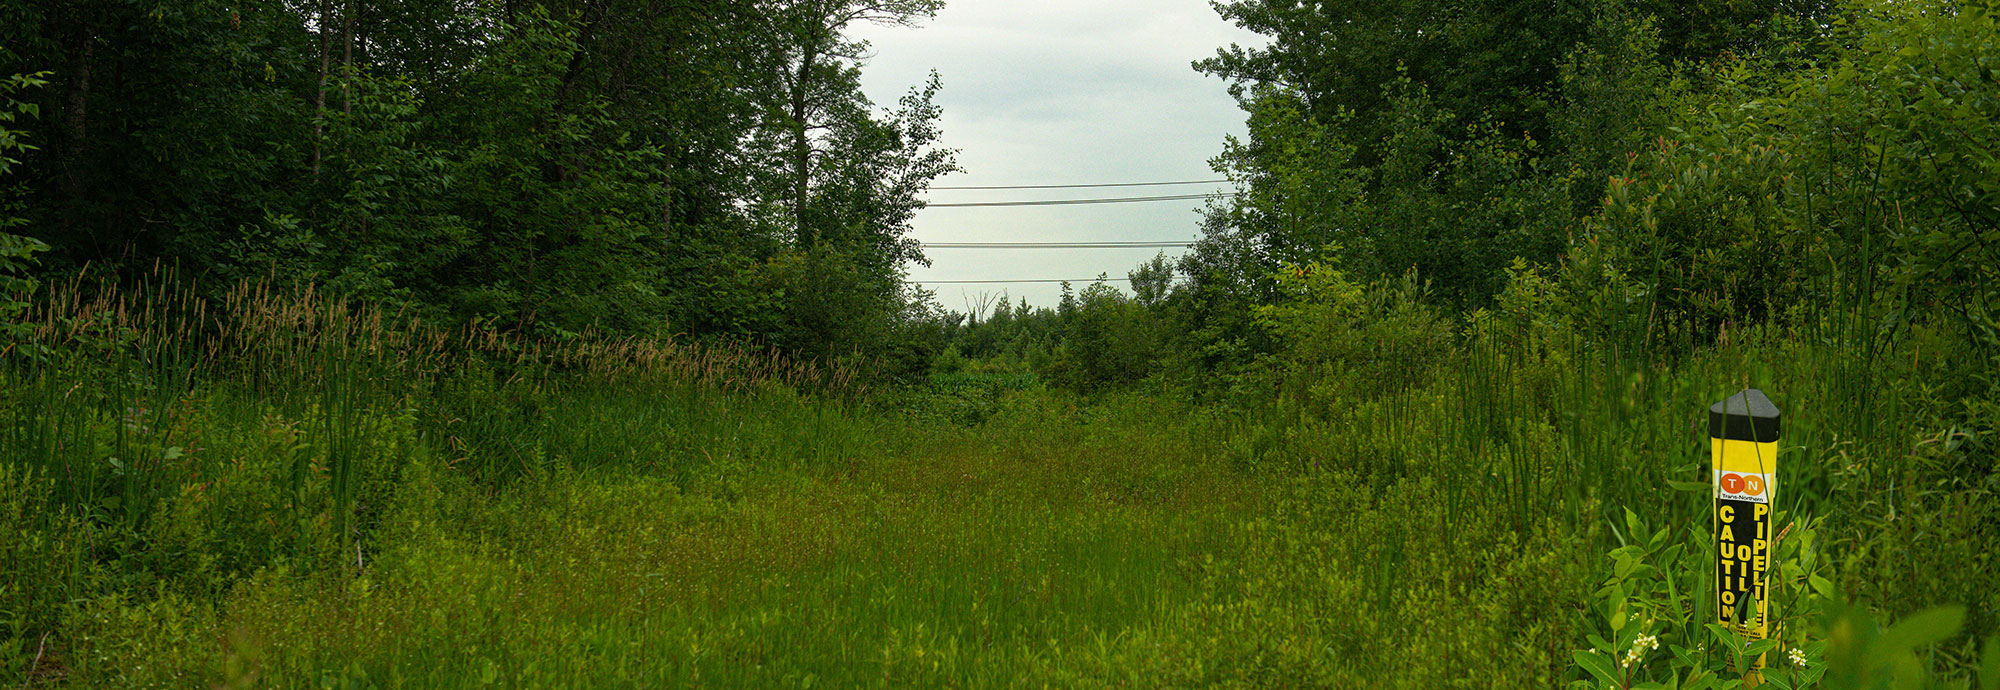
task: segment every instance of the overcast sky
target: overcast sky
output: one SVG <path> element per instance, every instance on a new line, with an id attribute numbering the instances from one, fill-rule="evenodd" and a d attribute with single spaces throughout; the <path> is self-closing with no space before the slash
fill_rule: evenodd
<path id="1" fill-rule="evenodd" d="M 962 172 L 938 180 L 941 186 L 1080 184 L 1219 179 L 1206 164 L 1221 148 L 1225 135 L 1242 133 L 1244 120 L 1221 80 L 1196 73 L 1189 64 L 1233 43 L 1262 45 L 1262 38 L 1223 21 L 1204 0 L 950 0 L 936 19 L 915 30 L 862 26 L 852 33 L 872 43 L 874 56 L 864 68 L 863 89 L 878 105 L 889 106 L 935 68 L 942 76 L 943 145 L 957 149 Z M 1198 201 L 1039 207 L 931 208 L 918 213 L 914 237 L 926 242 L 1188 240 L 1198 237 Z M 912 266 L 912 280 L 1119 277 L 1159 250 L 1139 249 L 1035 250 L 931 249 L 932 267 Z M 1219 190 L 1225 185 L 1068 190 L 931 191 L 932 203 L 1151 196 Z M 967 295 L 1005 292 L 1040 306 L 1054 306 L 1061 287 L 1055 284 L 933 285 L 943 306 L 963 311 Z"/>

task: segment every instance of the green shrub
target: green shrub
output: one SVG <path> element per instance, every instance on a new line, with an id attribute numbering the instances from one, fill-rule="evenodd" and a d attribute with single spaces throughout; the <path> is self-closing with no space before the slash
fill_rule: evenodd
<path id="1" fill-rule="evenodd" d="M 1937 650 L 1959 634 L 1966 610 L 1959 606 L 1923 610 L 1883 629 L 1867 609 L 1847 606 L 1831 576 L 1826 545 L 1816 523 L 1802 526 L 1780 512 L 1772 524 L 1780 530 L 1769 578 L 1769 639 L 1752 639 L 1717 623 L 1711 616 L 1714 560 L 1707 552 L 1713 540 L 1702 525 L 1651 529 L 1629 509 L 1625 514 L 1626 544 L 1610 552 L 1600 567 L 1588 608 L 1590 648 L 1573 652 L 1577 677 L 1569 686 L 1576 689 L 1660 687 L 1711 688 L 1759 687 L 1840 689 L 1946 687 L 1954 669 L 1938 662 Z M 1984 688 L 2000 683 L 1997 637 L 1986 644 L 1987 663 L 1979 673 Z"/>
<path id="2" fill-rule="evenodd" d="M 1277 303 L 1256 308 L 1257 323 L 1268 332 L 1281 349 L 1261 362 L 1265 384 L 1279 391 L 1282 400 L 1318 408 L 1372 399 L 1427 384 L 1455 350 L 1451 321 L 1425 302 L 1428 288 L 1413 277 L 1366 286 L 1352 283 L 1340 272 L 1321 262 L 1282 271 L 1276 278 L 1285 298 Z"/>
<path id="3" fill-rule="evenodd" d="M 1066 296 L 1062 313 L 1058 345 L 1043 370 L 1051 383 L 1079 391 L 1130 384 L 1142 380 L 1152 373 L 1161 335 L 1154 313 L 1142 304 L 1103 282 L 1096 282 L 1086 287 L 1072 299 Z"/>
<path id="4" fill-rule="evenodd" d="M 25 224 L 26 220 L 13 217 L 15 190 L 0 186 L 0 361 L 21 350 L 40 348 L 27 341 L 28 326 L 20 322 L 29 305 L 27 301 L 37 287 L 29 272 L 36 253 L 47 251 L 49 246 L 34 238 L 15 235 L 8 232 Z M 9 156 L 36 149 L 22 140 L 22 132 L 8 128 L 22 117 L 33 117 L 39 113 L 36 105 L 16 99 L 15 94 L 21 90 L 44 85 L 46 73 L 9 76 L 0 80 L 0 180 L 19 162 Z"/>

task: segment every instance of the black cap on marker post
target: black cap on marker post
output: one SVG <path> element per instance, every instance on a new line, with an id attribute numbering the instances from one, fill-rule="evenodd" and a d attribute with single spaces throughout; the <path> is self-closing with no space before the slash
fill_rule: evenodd
<path id="1" fill-rule="evenodd" d="M 1709 409 L 1709 432 L 1710 438 L 1757 442 L 1773 442 L 1779 437 L 1781 412 L 1760 389 L 1748 389 L 1714 404 Z"/>

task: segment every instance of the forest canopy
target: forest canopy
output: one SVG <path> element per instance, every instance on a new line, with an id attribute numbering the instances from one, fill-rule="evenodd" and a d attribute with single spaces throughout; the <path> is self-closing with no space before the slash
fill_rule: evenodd
<path id="1" fill-rule="evenodd" d="M 863 23 L 915 26 L 937 13 L 939 0 L 746 0 L 730 2 L 502 2 L 494 0 L 170 2 L 6 0 L 0 7 L 0 75 L 17 75 L 8 90 L 12 166 L 7 185 L 10 262 L 34 246 L 42 275 L 128 276 L 164 263 L 219 287 L 244 279 L 316 286 L 363 300 L 414 307 L 437 318 L 542 332 L 685 333 L 753 338 L 809 357 L 893 353 L 925 302 L 899 279 L 905 262 L 924 260 L 907 230 L 927 182 L 956 168 L 952 152 L 939 147 L 936 76 L 887 108 L 868 101 L 857 82 L 867 46 L 847 33 Z"/>
<path id="2" fill-rule="evenodd" d="M 0 0 L 0 682 L 39 687 L 957 687 L 1778 688 L 2000 688 L 2000 16 L 1991 0 L 1214 0 L 1219 16 L 1264 38 L 1193 63 L 1241 106 L 1247 127 L 1210 161 L 1235 189 L 1208 202 L 1189 251 L 1063 291 L 1053 306 L 990 293 L 949 314 L 903 275 L 924 257 L 910 229 L 929 183 L 958 168 L 942 137 L 935 73 L 894 104 L 872 104 L 858 86 L 870 49 L 854 28 L 925 24 L 941 0 Z"/>

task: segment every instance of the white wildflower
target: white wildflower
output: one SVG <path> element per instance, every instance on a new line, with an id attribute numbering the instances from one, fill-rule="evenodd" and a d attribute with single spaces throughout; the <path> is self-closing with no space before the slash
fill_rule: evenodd
<path id="1" fill-rule="evenodd" d="M 1659 648 L 1659 641 L 1655 635 L 1641 635 L 1634 642 L 1633 647 L 1629 650 L 1622 661 L 1622 666 L 1628 668 L 1637 664 L 1644 659 L 1646 652 Z"/>

